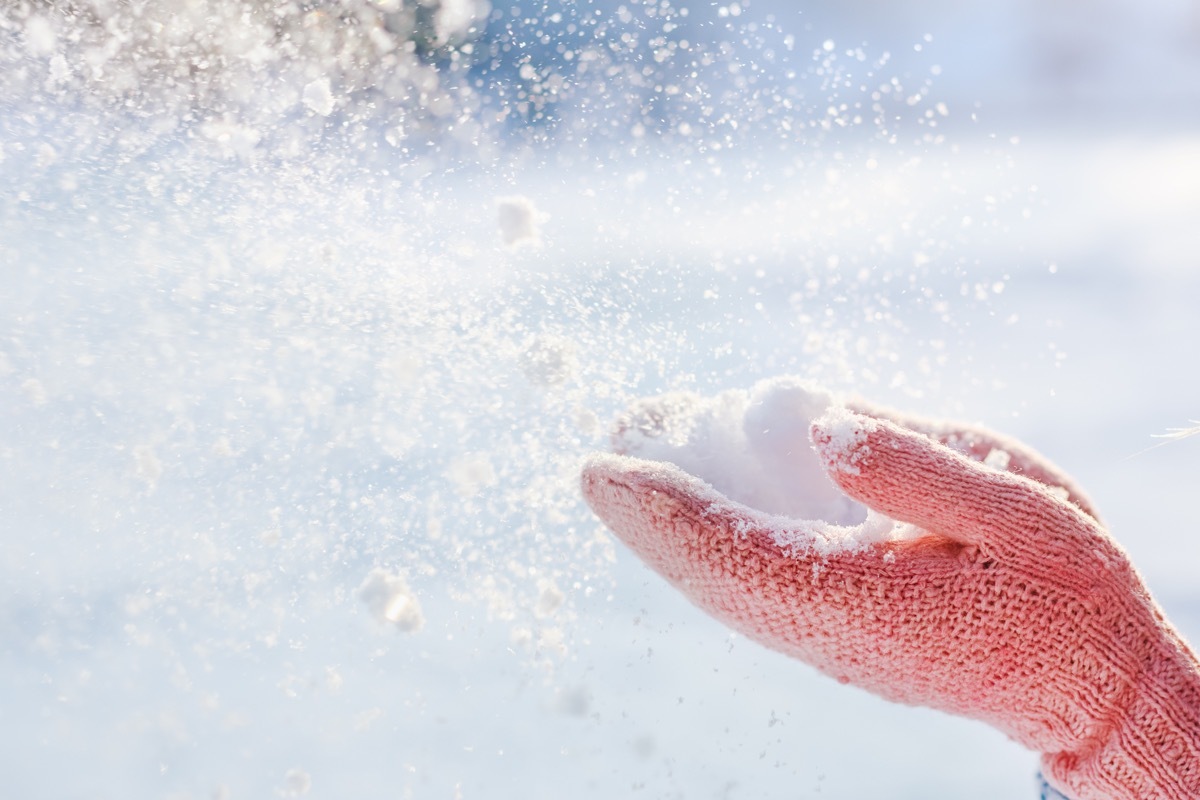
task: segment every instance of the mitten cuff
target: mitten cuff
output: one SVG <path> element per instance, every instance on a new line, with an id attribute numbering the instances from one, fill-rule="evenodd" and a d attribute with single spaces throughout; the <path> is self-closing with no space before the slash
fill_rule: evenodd
<path id="1" fill-rule="evenodd" d="M 1038 800 L 1072 800 L 1056 790 L 1048 783 L 1043 775 L 1039 773 L 1037 777 L 1037 781 L 1039 790 Z"/>

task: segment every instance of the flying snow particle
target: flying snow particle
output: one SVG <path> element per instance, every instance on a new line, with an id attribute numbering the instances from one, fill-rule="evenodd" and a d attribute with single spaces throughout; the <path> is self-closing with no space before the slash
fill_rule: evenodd
<path id="1" fill-rule="evenodd" d="M 416 384 L 422 373 L 423 364 L 420 358 L 410 353 L 405 352 L 393 354 L 379 361 L 376 366 L 377 374 L 377 389 L 381 392 L 389 394 L 401 394 L 410 389 Z"/>
<path id="2" fill-rule="evenodd" d="M 521 368 L 526 378 L 534 385 L 544 387 L 558 386 L 566 382 L 576 373 L 578 364 L 572 343 L 566 340 L 550 337 L 538 337 L 521 353 Z"/>
<path id="3" fill-rule="evenodd" d="M 471 496 L 488 487 L 494 486 L 497 482 L 497 475 L 494 467 L 484 454 L 474 454 L 464 456 L 454 461 L 447 470 L 447 475 L 454 484 L 456 489 L 464 496 Z"/>
<path id="4" fill-rule="evenodd" d="M 590 409 L 580 408 L 575 412 L 575 424 L 579 432 L 587 436 L 595 436 L 599 434 L 601 430 L 601 423 L 597 414 Z"/>
<path id="5" fill-rule="evenodd" d="M 354 716 L 354 730 L 360 732 L 368 730 L 379 718 L 383 716 L 383 710 L 378 707 L 372 707 Z"/>
<path id="6" fill-rule="evenodd" d="M 328 78 L 319 78 L 307 84 L 304 88 L 302 98 L 304 105 L 313 113 L 323 116 L 331 114 L 334 108 L 334 99 Z"/>
<path id="7" fill-rule="evenodd" d="M 47 400 L 47 394 L 46 390 L 41 382 L 34 378 L 29 378 L 21 383 L 22 390 L 28 402 L 35 406 L 41 406 L 46 404 Z"/>
<path id="8" fill-rule="evenodd" d="M 284 786 L 277 793 L 283 797 L 298 797 L 307 794 L 311 788 L 311 778 L 309 774 L 303 770 L 294 768 L 286 773 L 284 780 Z"/>
<path id="9" fill-rule="evenodd" d="M 44 142 L 39 144 L 36 150 L 35 165 L 40 168 L 45 168 L 53 165 L 59 160 L 59 156 L 58 152 L 53 146 Z"/>
<path id="10" fill-rule="evenodd" d="M 217 145 L 223 157 L 250 160 L 262 137 L 260 132 L 256 129 L 238 124 L 229 120 L 222 119 L 208 121 L 201 126 L 201 133 L 204 137 Z"/>
<path id="11" fill-rule="evenodd" d="M 567 652 L 567 648 L 564 639 L 564 634 L 563 629 L 556 627 L 541 630 L 536 642 L 537 649 L 543 653 L 550 655 L 566 656 Z"/>
<path id="12" fill-rule="evenodd" d="M 134 458 L 136 475 L 153 486 L 163 474 L 163 465 L 151 445 L 137 445 L 131 450 Z"/>
<path id="13" fill-rule="evenodd" d="M 539 583 L 539 595 L 535 611 L 536 616 L 543 618 L 553 615 L 562 605 L 565 600 L 565 595 L 552 581 L 544 580 Z"/>
<path id="14" fill-rule="evenodd" d="M 1001 449 L 993 448 L 989 452 L 983 462 L 985 465 L 1002 472 L 1008 470 L 1011 458 L 1011 454 Z"/>
<path id="15" fill-rule="evenodd" d="M 496 199 L 497 219 L 503 240 L 506 245 L 514 247 L 523 244 L 537 244 L 540 239 L 539 224 L 544 217 L 529 198 L 522 196 L 510 196 Z"/>
<path id="16" fill-rule="evenodd" d="M 54 28 L 49 20 L 39 15 L 32 15 L 26 20 L 24 34 L 24 43 L 27 53 L 34 57 L 50 55 L 55 52 L 57 45 L 57 37 Z"/>
<path id="17" fill-rule="evenodd" d="M 402 576 L 392 574 L 381 568 L 374 568 L 357 590 L 359 598 L 379 623 L 393 625 L 402 632 L 416 632 L 424 625 L 424 618 L 418 601 Z"/>
<path id="18" fill-rule="evenodd" d="M 647 759 L 651 757 L 657 748 L 655 739 L 653 735 L 647 734 L 641 736 L 634 740 L 632 744 L 634 753 L 640 758 Z"/>
<path id="19" fill-rule="evenodd" d="M 476 20 L 480 9 L 473 0 L 442 0 L 435 15 L 435 28 L 439 41 L 447 42 L 465 35 Z"/>
<path id="20" fill-rule="evenodd" d="M 533 643 L 533 631 L 527 627 L 521 626 L 515 627 L 510 631 L 510 641 L 513 646 L 519 648 L 527 648 Z"/>
<path id="21" fill-rule="evenodd" d="M 585 687 L 580 686 L 567 689 L 560 689 L 557 694 L 555 705 L 558 711 L 569 716 L 580 717 L 586 717 L 590 709 L 592 697 L 590 691 Z"/>

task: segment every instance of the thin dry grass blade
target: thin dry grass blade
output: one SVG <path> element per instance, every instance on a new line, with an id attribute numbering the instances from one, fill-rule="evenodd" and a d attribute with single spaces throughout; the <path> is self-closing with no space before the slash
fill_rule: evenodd
<path id="1" fill-rule="evenodd" d="M 1152 435 L 1152 438 L 1157 438 L 1173 440 L 1181 439 L 1200 434 L 1200 421 L 1194 420 L 1188 420 L 1193 427 L 1181 428 L 1171 428 L 1165 433 Z"/>

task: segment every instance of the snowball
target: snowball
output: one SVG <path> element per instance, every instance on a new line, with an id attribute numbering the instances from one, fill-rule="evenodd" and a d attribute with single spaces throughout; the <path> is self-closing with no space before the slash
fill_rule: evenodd
<path id="1" fill-rule="evenodd" d="M 820 418 L 839 445 L 859 443 L 873 423 L 838 407 L 831 393 L 794 377 L 762 381 L 749 391 L 731 390 L 710 398 L 683 392 L 640 401 L 618 421 L 613 445 L 621 455 L 672 463 L 694 478 L 679 477 L 685 491 L 711 500 L 710 510 L 727 515 L 742 525 L 768 531 L 784 550 L 825 555 L 920 535 L 920 531 L 867 509 L 844 494 L 830 478 L 808 435 L 812 421 Z M 852 459 L 833 468 L 855 469 Z M 861 447 L 852 458 L 862 457 Z"/>
<path id="2" fill-rule="evenodd" d="M 792 377 L 762 381 L 749 391 L 731 390 L 709 399 L 690 393 L 676 393 L 639 402 L 618 423 L 617 450 L 631 456 L 669 462 L 702 479 L 730 499 L 769 514 L 848 525 L 863 522 L 867 510 L 844 495 L 828 477 L 809 441 L 809 424 L 833 403 L 830 393 Z"/>
<path id="3" fill-rule="evenodd" d="M 424 619 L 419 602 L 402 577 L 388 572 L 381 568 L 374 568 L 357 590 L 359 598 L 379 623 L 392 625 L 402 632 L 416 632 L 424 625 Z"/>
<path id="4" fill-rule="evenodd" d="M 516 246 L 522 244 L 537 244 L 540 238 L 538 226 L 543 216 L 537 209 L 531 200 L 523 196 L 500 197 L 496 200 L 497 212 L 497 220 L 504 243 L 509 246 Z"/>

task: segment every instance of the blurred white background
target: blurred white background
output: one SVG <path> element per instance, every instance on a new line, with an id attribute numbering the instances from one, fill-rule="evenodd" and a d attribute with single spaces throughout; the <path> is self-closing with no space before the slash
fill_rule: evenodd
<path id="1" fill-rule="evenodd" d="M 678 387 L 714 391 L 789 372 L 909 410 L 983 421 L 1041 448 L 1082 482 L 1180 630 L 1200 640 L 1194 498 L 1200 437 L 1167 443 L 1151 437 L 1199 420 L 1200 253 L 1200 8 L 1193 3 L 754 3 L 750 5 L 576 4 L 103 2 L 9 4 L 0 14 L 0 409 L 0 696 L 5 796 L 36 798 L 460 797 L 1033 798 L 1036 758 L 979 724 L 882 702 L 736 637 L 691 607 L 598 528 L 575 491 L 579 459 L 605 444 L 608 421 L 633 398 Z"/>

